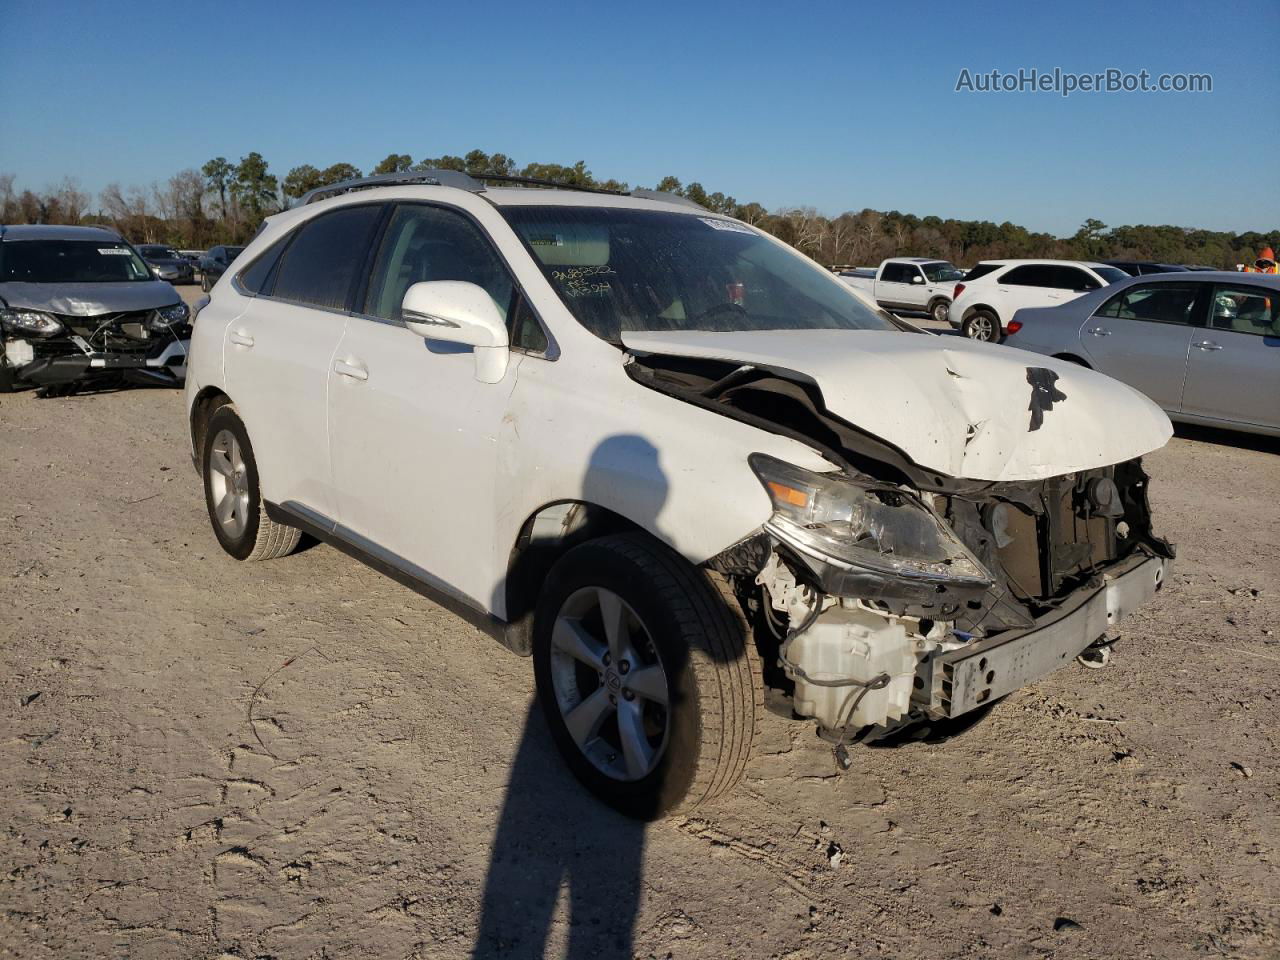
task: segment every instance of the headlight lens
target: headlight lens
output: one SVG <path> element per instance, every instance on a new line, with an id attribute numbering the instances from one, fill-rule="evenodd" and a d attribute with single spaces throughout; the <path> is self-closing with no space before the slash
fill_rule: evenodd
<path id="1" fill-rule="evenodd" d="M 0 308 L 0 326 L 7 332 L 46 337 L 52 336 L 64 331 L 65 327 L 60 321 L 51 315 L 40 311 L 6 308 Z"/>
<path id="2" fill-rule="evenodd" d="M 814 473 L 757 452 L 748 461 L 772 499 L 775 512 L 765 528 L 798 551 L 828 562 L 887 576 L 985 588 L 993 582 L 989 572 L 930 508 L 914 495 L 892 485 L 853 479 L 842 474 L 826 475 Z"/>

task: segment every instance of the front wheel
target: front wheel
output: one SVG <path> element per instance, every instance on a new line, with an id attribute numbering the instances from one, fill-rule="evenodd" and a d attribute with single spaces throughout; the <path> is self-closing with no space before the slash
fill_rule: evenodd
<path id="1" fill-rule="evenodd" d="M 1002 338 L 1001 326 L 999 320 L 994 314 L 984 311 L 978 311 L 968 317 L 962 325 L 962 331 L 965 336 L 971 339 L 986 342 L 998 343 Z"/>
<path id="2" fill-rule="evenodd" d="M 256 463 L 247 432 L 233 405 L 226 404 L 215 409 L 208 422 L 202 459 L 207 509 L 216 538 L 227 553 L 238 560 L 266 560 L 284 556 L 296 549 L 302 535 L 298 529 L 270 520 L 263 506 Z"/>
<path id="3" fill-rule="evenodd" d="M 200 282 L 202 292 L 208 293 L 211 288 L 207 274 L 202 274 Z"/>
<path id="4" fill-rule="evenodd" d="M 533 659 L 539 699 L 556 744 L 576 777 L 601 800 L 629 816 L 647 820 L 694 807 L 729 790 L 742 776 L 763 708 L 759 663 L 737 603 L 723 581 L 695 568 L 666 547 L 639 533 L 592 540 L 569 551 L 552 569 L 543 588 L 534 625 Z"/>

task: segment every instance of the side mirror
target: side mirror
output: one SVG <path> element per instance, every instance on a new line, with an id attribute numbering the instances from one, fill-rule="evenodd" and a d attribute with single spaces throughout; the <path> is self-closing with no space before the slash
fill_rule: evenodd
<path id="1" fill-rule="evenodd" d="M 411 332 L 426 339 L 468 345 L 474 348 L 476 376 L 483 383 L 498 383 L 504 378 L 509 358 L 509 338 L 504 317 L 487 292 L 478 285 L 463 281 L 441 280 L 414 283 L 405 293 L 401 307 L 402 320 Z"/>
<path id="2" fill-rule="evenodd" d="M 912 276 L 912 284 L 924 284 L 924 279 L 921 275 L 917 273 Z"/>

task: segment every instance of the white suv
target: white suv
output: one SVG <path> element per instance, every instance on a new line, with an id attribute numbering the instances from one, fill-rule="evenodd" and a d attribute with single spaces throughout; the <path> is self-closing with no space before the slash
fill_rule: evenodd
<path id="1" fill-rule="evenodd" d="M 1117 268 L 1094 262 L 1054 260 L 995 260 L 980 262 L 955 286 L 948 314 L 949 324 L 971 339 L 999 343 L 1008 332 L 1008 325 L 1016 311 L 1024 307 L 1045 307 L 1067 302 L 1085 293 L 1129 277 Z"/>
<path id="2" fill-rule="evenodd" d="M 1152 533 L 1139 457 L 1170 437 L 1166 415 L 1128 387 L 1072 363 L 926 335 L 869 308 L 837 278 L 767 234 L 670 197 L 506 187 L 443 171 L 340 184 L 269 220 L 197 315 L 186 387 L 194 463 L 202 475 L 214 534 L 229 555 L 246 561 L 286 556 L 306 530 L 440 602 L 532 661 L 540 700 L 555 739 L 576 776 L 608 803 L 641 818 L 690 807 L 730 789 L 746 765 L 767 687 L 787 712 L 813 718 L 846 764 L 848 742 L 978 713 L 1007 693 L 1080 654 L 1160 585 L 1172 549 Z"/>

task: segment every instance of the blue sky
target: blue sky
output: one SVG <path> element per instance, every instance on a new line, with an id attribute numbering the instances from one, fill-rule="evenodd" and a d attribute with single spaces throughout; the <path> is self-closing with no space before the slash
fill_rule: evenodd
<path id="1" fill-rule="evenodd" d="M 608 4 L 238 3 L 73 3 L 0 0 L 0 33 L 5 39 L 0 90 L 0 172 L 16 173 L 19 187 L 40 188 L 70 174 L 93 192 L 112 181 L 144 185 L 220 154 L 234 160 L 257 149 L 281 177 L 294 164 L 348 161 L 366 170 L 393 150 L 418 158 L 479 148 L 527 161 L 586 162 L 595 174 L 651 186 L 667 172 L 766 206 L 811 205 L 828 214 L 867 207 L 1018 223 L 1066 235 L 1089 216 L 1111 223 L 1168 223 L 1228 230 L 1271 230 L 1280 225 L 1280 4 L 1274 3 L 883 4 L 685 3 Z M 1020 67 L 1085 73 L 1104 70 L 1210 73 L 1210 94 L 956 94 L 959 70 L 1016 72 Z"/>

